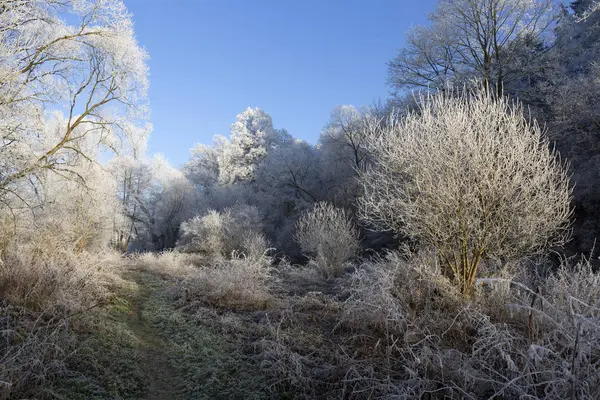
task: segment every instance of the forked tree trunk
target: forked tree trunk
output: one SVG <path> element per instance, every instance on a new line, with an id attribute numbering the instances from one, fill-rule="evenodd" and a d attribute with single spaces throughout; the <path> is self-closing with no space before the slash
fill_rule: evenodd
<path id="1" fill-rule="evenodd" d="M 464 248 L 459 251 L 448 254 L 441 253 L 441 263 L 445 266 L 444 273 L 459 289 L 461 293 L 467 296 L 471 296 L 473 294 L 478 268 L 483 256 L 484 251 L 482 249 L 472 250 L 470 252 L 468 248 Z"/>

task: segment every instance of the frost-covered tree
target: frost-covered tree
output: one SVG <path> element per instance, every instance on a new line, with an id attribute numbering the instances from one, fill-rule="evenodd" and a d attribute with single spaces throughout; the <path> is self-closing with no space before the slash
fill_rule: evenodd
<path id="1" fill-rule="evenodd" d="M 366 163 L 368 154 L 365 142 L 366 140 L 366 130 L 368 129 L 370 114 L 364 110 L 360 111 L 353 106 L 349 105 L 344 105 L 338 107 L 332 111 L 329 122 L 321 134 L 320 141 L 322 147 L 326 146 L 332 149 L 338 162 L 343 163 L 355 170 L 363 170 Z"/>
<path id="2" fill-rule="evenodd" d="M 429 26 L 413 26 L 407 33 L 405 46 L 399 50 L 395 58 L 389 64 L 388 85 L 397 90 L 404 88 L 438 88 L 443 89 L 459 79 L 457 65 L 459 56 L 458 45 L 449 32 L 445 32 L 443 28 L 450 30 L 447 26 L 433 24 Z"/>
<path id="3" fill-rule="evenodd" d="M 464 84 L 473 79 L 480 80 L 488 89 L 502 94 L 506 83 L 519 78 L 528 73 L 531 59 L 522 56 L 527 53 L 521 50 L 533 43 L 545 43 L 551 33 L 552 24 L 555 20 L 558 8 L 554 0 L 439 0 L 436 8 L 429 16 L 431 26 L 414 28 L 409 32 L 407 44 L 389 64 L 388 82 L 392 88 L 398 90 L 406 88 L 422 88 L 443 89 L 449 83 L 455 86 Z"/>
<path id="4" fill-rule="evenodd" d="M 122 229 L 126 226 L 127 222 L 122 212 L 121 204 L 115 196 L 117 183 L 106 169 L 98 164 L 85 162 L 74 168 L 77 174 L 85 179 L 86 185 L 82 185 L 76 180 L 64 179 L 58 174 L 48 174 L 44 187 L 44 197 L 41 205 L 27 212 L 21 213 L 19 217 L 20 224 L 20 238 L 30 241 L 40 241 L 40 249 L 43 242 L 44 250 L 68 250 L 79 252 L 86 250 L 95 250 L 107 248 L 112 239 L 115 228 Z"/>
<path id="5" fill-rule="evenodd" d="M 109 168 L 116 182 L 116 195 L 121 205 L 121 211 L 126 223 L 115 224 L 115 229 L 114 246 L 118 251 L 127 252 L 131 243 L 139 234 L 144 229 L 145 217 L 145 197 L 151 188 L 153 179 L 152 172 L 148 163 L 131 156 L 124 156 L 113 159 L 109 164 Z"/>
<path id="6" fill-rule="evenodd" d="M 600 57 L 600 39 L 598 35 L 600 32 L 600 10 L 595 10 L 594 6 L 595 2 L 590 0 L 580 0 L 572 3 L 571 6 L 572 13 L 564 16 L 557 29 L 557 38 L 555 47 L 556 59 L 558 66 L 557 72 L 571 76 L 588 72 L 597 64 Z"/>
<path id="7" fill-rule="evenodd" d="M 271 150 L 266 158 L 256 171 L 256 177 L 249 188 L 246 198 L 260 210 L 265 221 L 265 233 L 277 248 L 290 254 L 295 252 L 292 237 L 295 221 L 300 214 L 314 203 L 323 199 L 326 191 L 321 177 L 319 150 L 305 141 L 295 140 Z"/>
<path id="8" fill-rule="evenodd" d="M 364 219 L 377 229 L 394 231 L 419 240 L 435 249 L 445 272 L 463 292 L 471 292 L 481 260 L 512 261 L 565 241 L 571 213 L 570 208 L 571 192 L 568 173 L 549 145 L 540 128 L 523 117 L 521 108 L 510 103 L 505 98 L 495 99 L 485 89 L 471 94 L 456 95 L 440 93 L 421 100 L 421 108 L 371 135 L 368 142 L 377 162 L 360 177 L 365 192 L 361 200 L 361 212 Z"/>
<path id="9" fill-rule="evenodd" d="M 0 122 L 0 200 L 5 204 L 12 204 L 15 199 L 24 199 L 27 185 L 36 192 L 43 182 L 45 172 L 49 171 L 71 178 L 81 178 L 77 167 L 82 160 L 94 160 L 94 152 L 99 146 L 117 151 L 125 141 L 139 134 L 145 115 L 144 101 L 148 82 L 147 78 L 146 55 L 135 40 L 131 19 L 121 0 L 13 0 L 2 2 L 0 13 Z"/>
<path id="10" fill-rule="evenodd" d="M 595 12 L 600 10 L 600 1 L 594 0 L 576 0 L 571 3 L 571 7 L 577 16 L 577 21 L 584 21 L 588 19 Z"/>
<path id="11" fill-rule="evenodd" d="M 242 113 L 238 114 L 236 122 L 231 125 L 229 141 L 221 139 L 221 150 L 218 154 L 219 174 L 219 180 L 221 184 L 231 184 L 242 181 L 247 181 L 253 179 L 256 167 L 266 156 L 269 150 L 279 144 L 292 139 L 287 132 L 274 130 L 271 116 L 258 108 L 249 108 Z"/>
<path id="12" fill-rule="evenodd" d="M 379 120 L 377 116 L 373 115 L 369 109 L 358 110 L 353 106 L 345 105 L 336 108 L 332 111 L 329 122 L 321 133 L 319 140 L 320 166 L 320 175 L 326 187 L 326 193 L 325 198 L 338 206 L 349 208 L 354 206 L 356 200 L 360 193 L 360 186 L 356 178 L 358 173 L 364 170 L 369 160 L 369 155 L 366 143 L 368 132 L 373 129 Z"/>
<path id="13" fill-rule="evenodd" d="M 122 153 L 112 158 L 107 164 L 107 169 L 116 183 L 116 195 L 120 205 L 122 215 L 118 219 L 125 221 L 120 224 L 115 224 L 113 243 L 113 247 L 120 252 L 127 252 L 130 244 L 137 236 L 143 220 L 142 201 L 144 193 L 148 191 L 152 184 L 152 173 L 149 165 L 145 159 L 149 130 L 145 135 L 141 134 L 137 135 L 130 140 Z"/>
<path id="14" fill-rule="evenodd" d="M 138 200 L 142 215 L 141 217 L 143 226 L 142 236 L 145 240 L 144 246 L 158 250 L 174 247 L 179 234 L 179 228 L 182 222 L 193 216 L 197 211 L 198 192 L 192 183 L 187 179 L 182 171 L 170 165 L 166 159 L 160 155 L 155 155 L 148 165 L 151 176 L 151 184 Z"/>
<path id="15" fill-rule="evenodd" d="M 219 155 L 222 144 L 226 143 L 222 137 L 215 137 L 212 147 L 202 144 L 196 144 L 191 150 L 191 155 L 190 159 L 185 165 L 183 169 L 188 179 L 198 186 L 199 190 L 208 191 L 212 187 L 218 184 L 219 180 Z"/>
<path id="16" fill-rule="evenodd" d="M 267 195 L 271 192 L 282 200 L 294 203 L 301 202 L 317 202 L 321 194 L 322 188 L 319 176 L 318 163 L 318 152 L 314 147 L 302 140 L 296 140 L 272 150 L 256 172 L 255 185 L 257 191 Z M 290 203 L 286 208 L 288 213 L 293 213 L 296 207 Z"/>
<path id="17" fill-rule="evenodd" d="M 130 157 L 121 157 L 111 160 L 109 167 L 112 174 L 116 181 L 116 196 L 120 204 L 125 223 L 116 227 L 114 241 L 115 248 L 123 252 L 127 251 L 132 244 L 139 248 L 158 250 L 173 247 L 178 237 L 180 223 L 197 213 L 199 193 L 193 183 L 189 181 L 182 171 L 170 165 L 162 155 L 158 154 L 149 160 Z"/>

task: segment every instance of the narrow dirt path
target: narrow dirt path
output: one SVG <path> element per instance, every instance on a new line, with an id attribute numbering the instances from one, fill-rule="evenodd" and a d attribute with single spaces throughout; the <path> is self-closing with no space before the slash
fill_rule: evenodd
<path id="1" fill-rule="evenodd" d="M 181 398 L 180 377 L 169 359 L 168 347 L 157 328 L 153 326 L 147 315 L 152 314 L 153 299 L 156 295 L 155 290 L 161 290 L 158 278 L 142 272 L 133 271 L 128 274 L 127 278 L 137 283 L 139 290 L 132 299 L 131 310 L 129 314 L 127 323 L 131 331 L 140 343 L 141 356 L 141 364 L 144 373 L 147 378 L 147 394 L 145 398 L 149 400 L 172 400 Z"/>

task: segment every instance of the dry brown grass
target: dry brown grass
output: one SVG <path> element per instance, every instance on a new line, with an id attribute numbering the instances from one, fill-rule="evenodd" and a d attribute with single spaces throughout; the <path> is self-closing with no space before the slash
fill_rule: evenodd
<path id="1" fill-rule="evenodd" d="M 262 309 L 267 308 L 273 304 L 275 299 L 271 293 L 271 286 L 275 279 L 272 271 L 270 258 L 266 256 L 258 258 L 252 258 L 241 255 L 235 255 L 232 259 L 219 261 L 212 265 L 197 269 L 194 273 L 187 276 L 182 282 L 184 301 L 188 303 L 199 302 L 220 308 L 243 310 Z"/>
<path id="2" fill-rule="evenodd" d="M 242 250 L 232 252 L 230 258 L 224 259 L 220 256 L 215 259 L 199 253 L 185 253 L 177 251 L 165 251 L 157 254 L 145 253 L 135 256 L 133 261 L 135 268 L 145 269 L 165 276 L 177 283 L 179 296 L 183 303 L 192 308 L 195 303 L 222 308 L 229 308 L 239 310 L 247 310 L 268 308 L 274 303 L 275 299 L 271 293 L 273 284 L 276 280 L 272 266 L 272 259 L 268 254 L 270 250 L 263 235 L 250 233 L 241 239 Z"/>
<path id="3" fill-rule="evenodd" d="M 0 268 L 0 319 L 2 338 L 0 345 L 0 399 L 36 397 L 41 398 L 49 397 L 46 391 L 53 380 L 67 373 L 66 361 L 83 343 L 78 343 L 73 330 L 83 330 L 94 323 L 92 310 L 106 305 L 111 293 L 108 288 L 120 284 L 121 280 L 115 272 L 117 267 L 121 263 L 120 256 L 112 252 L 76 253 L 65 248 L 42 245 L 43 241 L 32 241 L 27 244 L 13 243 L 6 248 Z"/>
<path id="4" fill-rule="evenodd" d="M 600 380 L 600 276 L 585 259 L 577 263 L 566 262 L 557 270 L 544 276 L 521 272 L 519 276 L 501 275 L 492 268 L 484 272 L 490 277 L 480 279 L 474 296 L 465 298 L 442 272 L 434 253 L 424 251 L 414 254 L 406 250 L 356 265 L 356 272 L 326 281 L 317 270 L 290 265 L 284 261 L 274 266 L 261 237 L 248 238 L 243 253 L 233 253 L 231 259 L 212 262 L 201 256 L 176 252 L 137 255 L 126 262 L 133 268 L 144 268 L 166 279 L 175 295 L 164 298 L 176 302 L 178 311 L 191 313 L 222 335 L 233 335 L 238 346 L 261 365 L 260 372 L 268 377 L 270 394 L 284 398 L 390 398 L 421 399 L 570 398 L 597 399 Z M 0 399 L 50 397 L 51 383 L 68 372 L 69 357 L 83 345 L 73 331 L 91 329 L 99 322 L 88 310 L 101 307 L 111 297 L 111 287 L 121 284 L 115 269 L 123 267 L 123 260 L 113 253 L 76 254 L 63 249 L 50 250 L 12 244 L 7 249 L 0 272 L 2 287 L 0 309 L 3 336 L 0 345 Z M 176 333 L 180 326 L 168 327 Z"/>
<path id="5" fill-rule="evenodd" d="M 276 393 L 285 393 L 291 398 L 447 398 L 454 399 L 565 398 L 594 399 L 600 395 L 600 277 L 585 260 L 574 265 L 566 264 L 550 276 L 524 279 L 488 278 L 479 282 L 487 284 L 472 298 L 464 298 L 441 272 L 432 253 L 406 254 L 390 253 L 386 258 L 363 264 L 347 282 L 339 281 L 333 294 L 311 292 L 282 300 L 282 310 L 272 316 L 268 337 L 261 342 L 264 367 L 273 377 L 271 389 Z M 531 282 L 537 282 L 540 289 L 529 287 Z"/>

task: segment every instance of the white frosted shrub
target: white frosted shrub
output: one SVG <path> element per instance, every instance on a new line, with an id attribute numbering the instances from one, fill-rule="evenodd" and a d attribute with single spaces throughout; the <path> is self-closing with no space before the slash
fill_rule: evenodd
<path id="1" fill-rule="evenodd" d="M 181 237 L 178 245 L 188 252 L 198 252 L 205 253 L 209 256 L 218 258 L 222 257 L 225 251 L 224 225 L 227 224 L 226 220 L 230 217 L 227 213 L 220 213 L 214 210 L 210 210 L 204 216 L 197 216 L 181 224 Z"/>
<path id="2" fill-rule="evenodd" d="M 242 204 L 236 204 L 236 205 L 226 208 L 223 213 L 230 216 L 224 225 L 226 240 L 226 250 L 228 254 L 234 251 L 243 250 L 247 236 L 261 233 L 263 225 L 261 216 L 259 210 L 254 206 Z"/>
<path id="3" fill-rule="evenodd" d="M 253 247 L 250 252 L 262 254 L 267 248 L 266 239 L 261 235 L 262 225 L 260 215 L 256 207 L 245 205 L 236 205 L 219 212 L 212 209 L 202 216 L 197 216 L 181 224 L 181 237 L 178 245 L 183 251 L 203 253 L 215 259 L 231 256 L 233 252 L 242 252 L 249 251 L 246 247 Z M 254 246 L 249 244 L 248 240 L 254 240 Z M 264 243 L 258 244 L 259 236 Z"/>
<path id="4" fill-rule="evenodd" d="M 401 119 L 393 119 L 383 127 L 376 127 L 369 133 L 368 146 L 376 161 L 361 177 L 364 194 L 360 201 L 362 218 L 376 228 L 406 235 L 436 249 L 446 273 L 463 292 L 471 292 L 479 265 L 483 260 L 492 259 L 504 262 L 537 253 L 550 246 L 562 244 L 566 240 L 571 212 L 570 208 L 571 192 L 568 174 L 537 124 L 524 119 L 521 107 L 479 91 L 454 97 L 450 94 L 441 93 L 421 99 L 420 109 Z"/>
<path id="5" fill-rule="evenodd" d="M 262 258 L 267 257 L 270 249 L 269 242 L 267 238 L 261 233 L 254 232 L 250 232 L 243 237 L 241 247 L 243 253 L 247 259 L 252 260 L 258 260 Z"/>
<path id="6" fill-rule="evenodd" d="M 359 234 L 357 229 L 346 211 L 325 202 L 316 203 L 313 209 L 299 218 L 296 224 L 296 233 L 295 237 L 302 250 L 323 272 L 328 277 L 339 275 L 345 263 L 356 255 L 360 247 Z"/>

